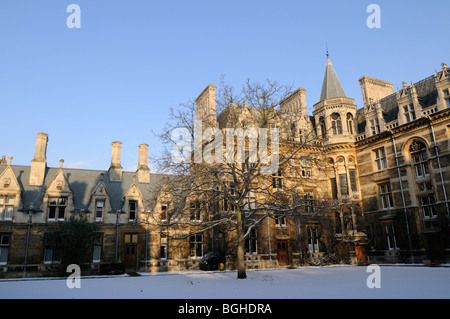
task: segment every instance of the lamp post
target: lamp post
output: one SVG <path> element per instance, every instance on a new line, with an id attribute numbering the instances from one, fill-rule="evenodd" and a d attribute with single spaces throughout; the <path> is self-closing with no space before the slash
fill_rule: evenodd
<path id="1" fill-rule="evenodd" d="M 33 205 L 32 203 L 28 211 L 28 217 L 29 215 L 27 229 L 26 245 L 25 249 L 24 266 L 24 270 L 23 277 L 26 277 L 27 268 L 28 260 L 28 249 L 29 245 L 30 233 L 32 221 L 32 213 L 34 212 Z"/>

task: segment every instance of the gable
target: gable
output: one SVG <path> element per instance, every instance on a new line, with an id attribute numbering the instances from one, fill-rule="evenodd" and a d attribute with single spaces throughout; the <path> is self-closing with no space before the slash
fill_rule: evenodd
<path id="1" fill-rule="evenodd" d="M 62 169 L 60 169 L 56 176 L 53 179 L 49 184 L 45 192 L 48 193 L 54 193 L 67 194 L 72 193 L 72 191 L 68 182 L 64 174 Z"/>
<path id="2" fill-rule="evenodd" d="M 21 192 L 21 189 L 19 184 L 10 166 L 8 166 L 3 172 L 0 176 L 0 191 L 3 192 L 12 192 L 16 193 Z"/>
<path id="3" fill-rule="evenodd" d="M 142 194 L 139 188 L 134 181 L 133 183 L 128 190 L 124 196 L 126 198 L 142 198 Z"/>

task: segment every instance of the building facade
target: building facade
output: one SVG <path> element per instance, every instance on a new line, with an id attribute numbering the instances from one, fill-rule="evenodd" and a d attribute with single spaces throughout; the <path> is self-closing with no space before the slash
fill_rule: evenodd
<path id="1" fill-rule="evenodd" d="M 393 92 L 393 84 L 366 76 L 359 78 L 364 104 L 359 110 L 352 98 L 347 97 L 328 55 L 320 100 L 314 104 L 312 116 L 306 113 L 306 89 L 300 88 L 281 101 L 273 124 L 280 129 L 282 150 L 294 145 L 301 145 L 302 158 L 297 158 L 268 179 L 273 192 L 282 190 L 283 185 L 297 182 L 303 211 L 296 218 L 274 215 L 257 224 L 246 236 L 246 263 L 248 268 L 258 268 L 339 262 L 390 263 L 403 262 L 426 263 L 441 263 L 449 259 L 450 183 L 450 76 L 446 64 L 432 76 Z M 82 217 L 98 226 L 89 249 L 90 258 L 82 267 L 84 273 L 105 273 L 115 265 L 123 265 L 126 271 L 166 271 L 198 268 L 202 257 L 209 251 L 217 250 L 226 256 L 226 268 L 235 268 L 235 234 L 219 227 L 200 231 L 202 222 L 212 219 L 210 212 L 167 187 L 168 182 L 178 177 L 151 173 L 148 164 L 148 144 L 139 145 L 137 172 L 124 172 L 120 162 L 122 142 L 113 142 L 110 168 L 103 171 L 64 168 L 62 159 L 59 168 L 46 167 L 47 133 L 37 133 L 35 154 L 30 166 L 12 165 L 12 156 L 0 160 L 0 277 L 53 275 L 61 262 L 61 253 L 47 241 L 47 235 L 62 221 Z M 196 100 L 197 119 L 224 130 L 236 117 L 228 108 L 216 116 L 215 101 L 216 87 L 209 84 Z M 251 121 L 254 117 L 251 106 L 239 112 L 238 121 Z M 223 202 L 217 210 L 230 209 Z M 185 213 L 170 215 L 175 210 Z"/>

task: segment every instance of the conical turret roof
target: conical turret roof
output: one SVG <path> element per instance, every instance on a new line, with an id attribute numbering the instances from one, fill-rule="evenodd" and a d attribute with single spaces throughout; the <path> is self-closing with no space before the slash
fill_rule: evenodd
<path id="1" fill-rule="evenodd" d="M 327 62 L 324 77 L 322 88 L 321 92 L 320 101 L 327 99 L 338 97 L 347 97 L 332 64 L 330 60 L 328 52 L 327 53 Z"/>

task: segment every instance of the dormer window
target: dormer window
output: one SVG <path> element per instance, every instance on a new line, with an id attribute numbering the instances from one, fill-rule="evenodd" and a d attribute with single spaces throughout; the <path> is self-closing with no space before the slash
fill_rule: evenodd
<path id="1" fill-rule="evenodd" d="M 50 197 L 48 203 L 48 220 L 51 221 L 60 220 L 64 220 L 65 216 L 65 212 L 67 205 L 67 197 Z"/>
<path id="2" fill-rule="evenodd" d="M 444 93 L 444 97 L 445 101 L 447 107 L 450 107 L 450 89 L 445 89 L 443 93 Z"/>
<path id="3" fill-rule="evenodd" d="M 103 220 L 103 216 L 105 205 L 105 201 L 103 200 L 97 200 L 96 203 L 96 220 L 97 222 L 101 222 Z"/>
<path id="4" fill-rule="evenodd" d="M 375 135 L 380 133 L 380 129 L 379 120 L 377 119 L 373 119 L 375 120 L 370 120 L 370 128 L 373 136 L 374 135 Z"/>
<path id="5" fill-rule="evenodd" d="M 167 206 L 169 205 L 165 204 L 162 204 L 161 207 L 161 221 L 165 222 L 166 220 L 167 222 Z"/>
<path id="6" fill-rule="evenodd" d="M 12 216 L 14 208 L 15 197 L 12 196 L 0 195 L 0 219 L 7 220 L 12 220 Z"/>
<path id="7" fill-rule="evenodd" d="M 412 121 L 416 120 L 416 117 L 414 109 L 414 105 L 412 104 L 408 105 L 410 106 L 405 106 L 403 107 L 404 111 L 405 118 L 407 123 Z"/>
<path id="8" fill-rule="evenodd" d="M 135 221 L 136 219 L 137 205 L 137 201 L 133 200 L 129 200 L 129 221 Z"/>

